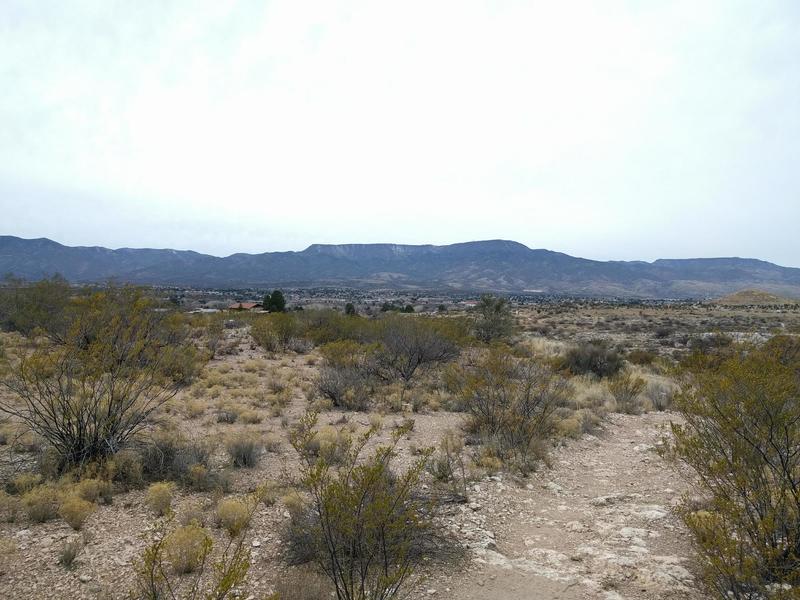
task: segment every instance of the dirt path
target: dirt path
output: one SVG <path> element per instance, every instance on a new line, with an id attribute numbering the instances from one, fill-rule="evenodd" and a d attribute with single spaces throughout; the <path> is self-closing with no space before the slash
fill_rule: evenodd
<path id="1" fill-rule="evenodd" d="M 558 449 L 553 455 L 553 468 L 536 475 L 524 488 L 495 476 L 474 486 L 469 506 L 462 506 L 451 520 L 452 528 L 470 539 L 474 558 L 465 573 L 428 579 L 419 590 L 417 596 L 464 600 L 580 599 L 597 598 L 611 600 L 700 598 L 692 571 L 689 535 L 672 510 L 687 487 L 681 477 L 653 451 L 672 416 L 663 412 L 638 416 L 612 415 L 604 430 Z"/>

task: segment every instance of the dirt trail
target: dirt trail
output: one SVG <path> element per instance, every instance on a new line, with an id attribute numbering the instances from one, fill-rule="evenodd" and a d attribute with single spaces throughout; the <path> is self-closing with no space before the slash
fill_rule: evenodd
<path id="1" fill-rule="evenodd" d="M 473 556 L 469 568 L 461 573 L 429 579 L 423 583 L 416 596 L 464 600 L 580 599 L 595 598 L 611 600 L 702 598 L 692 573 L 690 537 L 672 510 L 687 487 L 683 479 L 657 455 L 654 448 L 672 416 L 667 413 L 652 413 L 639 416 L 612 415 L 604 430 L 594 436 L 588 435 L 553 453 L 553 468 L 537 474 L 524 488 L 495 476 L 474 486 L 468 506 L 461 506 L 450 522 L 452 528 L 471 540 Z"/>

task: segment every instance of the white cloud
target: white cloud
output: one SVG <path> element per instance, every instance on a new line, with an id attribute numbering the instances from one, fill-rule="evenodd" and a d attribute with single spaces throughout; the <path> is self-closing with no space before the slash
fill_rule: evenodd
<path id="1" fill-rule="evenodd" d="M 450 242 L 498 236 L 596 258 L 643 258 L 709 254 L 747 254 L 800 265 L 790 223 L 800 218 L 796 166 L 799 148 L 800 40 L 794 35 L 800 19 L 795 3 L 677 2 L 666 5 L 626 2 L 225 2 L 87 3 L 4 3 L 0 15 L 0 181 L 7 233 L 60 236 L 66 242 L 188 247 L 218 253 L 296 248 L 318 241 Z M 93 211 L 95 227 L 81 226 L 76 207 Z M 31 215 L 24 196 L 36 197 L 43 210 Z"/>

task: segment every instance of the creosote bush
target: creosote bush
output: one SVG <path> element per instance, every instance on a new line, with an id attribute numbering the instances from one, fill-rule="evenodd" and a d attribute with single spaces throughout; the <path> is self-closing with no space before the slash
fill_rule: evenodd
<path id="1" fill-rule="evenodd" d="M 464 369 L 460 376 L 451 376 L 465 408 L 470 413 L 469 430 L 480 437 L 487 450 L 503 463 L 526 475 L 536 468 L 537 462 L 545 458 L 547 441 L 553 430 L 553 416 L 556 408 L 565 403 L 570 391 L 569 383 L 545 367 L 530 359 L 517 359 L 507 347 L 495 346 L 484 357 Z"/>
<path id="2" fill-rule="evenodd" d="M 698 489 L 708 501 L 705 510 L 684 509 L 683 517 L 694 538 L 709 590 L 718 598 L 749 600 L 754 598 L 795 599 L 800 585 L 800 423 L 800 342 L 795 338 L 777 336 L 760 348 L 726 346 L 717 357 L 699 353 L 685 362 L 686 383 L 683 392 L 676 397 L 675 406 L 683 418 L 683 424 L 673 424 L 674 442 L 671 451 L 695 471 Z"/>
<path id="3" fill-rule="evenodd" d="M 396 429 L 391 445 L 378 447 L 374 453 L 364 459 L 360 457 L 374 430 L 350 440 L 344 461 L 337 467 L 307 449 L 315 440 L 316 414 L 307 414 L 292 433 L 291 442 L 302 459 L 301 476 L 303 494 L 294 496 L 295 500 L 286 506 L 292 516 L 288 532 L 290 553 L 296 562 L 313 561 L 331 581 L 338 600 L 388 599 L 396 596 L 422 559 L 426 541 L 432 538 L 433 525 L 428 508 L 418 495 L 419 480 L 430 453 L 425 453 L 403 474 L 395 474 L 390 467 L 397 443 L 405 431 Z"/>
<path id="4" fill-rule="evenodd" d="M 560 366 L 574 375 L 593 374 L 598 377 L 611 377 L 617 374 L 623 366 L 623 358 L 616 350 L 609 348 L 605 342 L 601 341 L 582 342 L 576 347 L 569 349 L 566 354 L 560 362 Z"/>

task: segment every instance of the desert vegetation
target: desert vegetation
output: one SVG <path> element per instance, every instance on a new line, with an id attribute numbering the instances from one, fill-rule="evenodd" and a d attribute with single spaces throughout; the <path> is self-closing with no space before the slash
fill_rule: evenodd
<path id="1" fill-rule="evenodd" d="M 721 598 L 796 597 L 798 314 L 783 313 L 779 329 L 771 314 L 748 309 L 607 307 L 589 303 L 520 307 L 505 298 L 482 296 L 473 306 L 422 313 L 392 309 L 371 311 L 352 302 L 340 309 L 298 309 L 278 289 L 268 293 L 269 310 L 188 315 L 152 290 L 114 285 L 86 289 L 53 278 L 35 284 L 12 282 L 0 291 L 2 386 L 0 394 L 0 537 L 5 561 L 52 555 L 53 577 L 70 590 L 137 598 L 247 597 L 250 593 L 271 598 L 391 598 L 426 593 L 423 580 L 468 569 L 472 554 L 495 546 L 463 528 L 486 511 L 478 501 L 489 483 L 524 492 L 537 487 L 574 443 L 592 443 L 614 419 L 662 414 L 674 424 L 661 452 L 697 491 L 677 509 L 696 546 L 696 567 L 708 593 Z M 20 531 L 59 541 L 46 548 L 19 543 Z M 127 551 L 116 563 L 107 556 L 120 552 L 116 544 L 125 538 Z M 30 585 L 21 569 L 15 587 Z M 57 580 L 58 572 L 86 579 Z"/>

